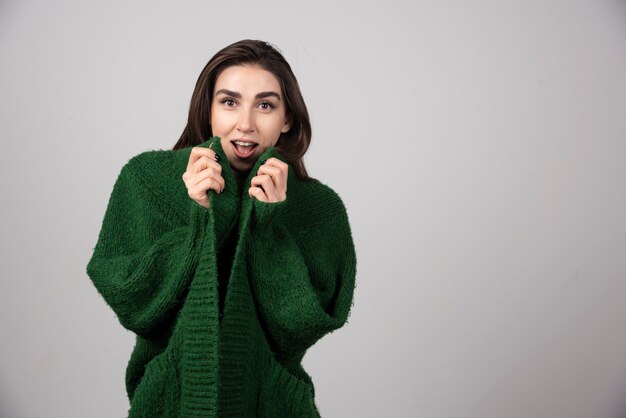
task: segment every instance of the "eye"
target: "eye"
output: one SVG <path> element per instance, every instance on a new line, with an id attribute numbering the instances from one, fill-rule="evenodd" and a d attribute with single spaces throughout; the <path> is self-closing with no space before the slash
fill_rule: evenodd
<path id="1" fill-rule="evenodd" d="M 271 102 L 267 102 L 261 102 L 259 105 L 260 108 L 264 110 L 270 110 L 275 108 L 275 107 Z"/>
<path id="2" fill-rule="evenodd" d="M 234 100 L 229 98 L 224 99 L 220 100 L 220 103 L 223 104 L 228 107 L 232 107 L 236 104 Z"/>

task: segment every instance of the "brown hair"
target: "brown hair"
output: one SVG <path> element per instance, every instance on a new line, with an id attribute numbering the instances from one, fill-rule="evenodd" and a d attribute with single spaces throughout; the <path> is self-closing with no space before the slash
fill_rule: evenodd
<path id="1" fill-rule="evenodd" d="M 217 78 L 222 71 L 228 67 L 236 65 L 257 65 L 276 76 L 281 87 L 286 106 L 286 115 L 291 118 L 292 124 L 291 129 L 285 133 L 281 133 L 275 147 L 293 168 L 299 178 L 305 180 L 309 179 L 303 160 L 311 140 L 311 127 L 307 108 L 301 93 L 298 83 L 290 66 L 280 52 L 268 43 L 263 41 L 246 39 L 232 44 L 222 49 L 212 57 L 199 75 L 191 100 L 187 124 L 178 142 L 174 145 L 173 150 L 196 145 L 206 141 L 213 135 L 210 124 L 210 111 L 213 92 Z"/>

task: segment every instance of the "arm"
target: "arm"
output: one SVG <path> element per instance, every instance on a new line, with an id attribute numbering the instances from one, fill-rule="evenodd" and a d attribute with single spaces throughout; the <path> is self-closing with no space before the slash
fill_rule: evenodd
<path id="1" fill-rule="evenodd" d="M 253 210 L 254 229 L 250 257 L 250 262 L 253 276 L 252 287 L 260 307 L 261 315 L 270 345 L 279 358 L 290 359 L 303 353 L 324 335 L 343 326 L 347 320 L 352 303 L 356 272 L 356 257 L 346 210 L 337 195 L 333 200 L 318 207 L 325 212 L 318 222 L 308 224 L 298 234 L 298 239 L 292 235 L 281 218 L 286 202 L 270 203 L 254 201 Z"/>
<path id="2" fill-rule="evenodd" d="M 187 225 L 176 218 L 157 197 L 153 192 L 143 185 L 131 166 L 132 159 L 122 169 L 113 188 L 104 217 L 96 246 L 86 269 L 88 275 L 101 295 L 116 314 L 121 324 L 127 329 L 145 338 L 157 337 L 162 323 L 176 313 L 184 296 L 197 264 L 196 244 L 206 221 L 203 208 L 192 201 Z"/>

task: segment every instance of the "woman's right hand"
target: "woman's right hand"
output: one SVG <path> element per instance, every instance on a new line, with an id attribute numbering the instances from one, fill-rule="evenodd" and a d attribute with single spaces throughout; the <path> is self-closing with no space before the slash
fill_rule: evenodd
<path id="1" fill-rule="evenodd" d="M 183 173 L 182 177 L 188 191 L 188 195 L 201 206 L 208 210 L 210 204 L 209 199 L 208 190 L 212 189 L 219 193 L 223 190 L 225 183 L 221 174 L 222 166 L 217 162 L 215 152 L 210 149 L 202 147 L 193 147 L 191 151 L 186 171 Z"/>

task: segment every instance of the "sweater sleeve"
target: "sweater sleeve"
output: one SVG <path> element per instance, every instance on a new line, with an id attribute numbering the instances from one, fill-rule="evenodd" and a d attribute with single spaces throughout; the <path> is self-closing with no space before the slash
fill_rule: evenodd
<path id="1" fill-rule="evenodd" d="M 206 219 L 204 208 L 190 200 L 190 210 L 187 225 L 171 213 L 155 194 L 141 183 L 140 179 L 132 169 L 131 160 L 122 169 L 116 181 L 107 206 L 96 246 L 85 270 L 100 294 L 116 314 L 121 324 L 127 329 L 145 338 L 157 337 L 163 330 L 161 326 L 177 312 L 193 275 L 197 263 L 196 244 Z"/>
<path id="2" fill-rule="evenodd" d="M 342 203 L 336 195 L 336 200 L 319 208 L 323 212 L 322 221 L 303 225 L 296 238 L 288 229 L 281 218 L 286 202 L 266 203 L 255 200 L 253 216 L 255 226 L 250 257 L 253 278 L 252 285 L 270 345 L 279 359 L 290 360 L 302 354 L 324 335 L 344 325 L 348 318 L 353 299 L 356 271 L 356 256 L 347 215 Z"/>

